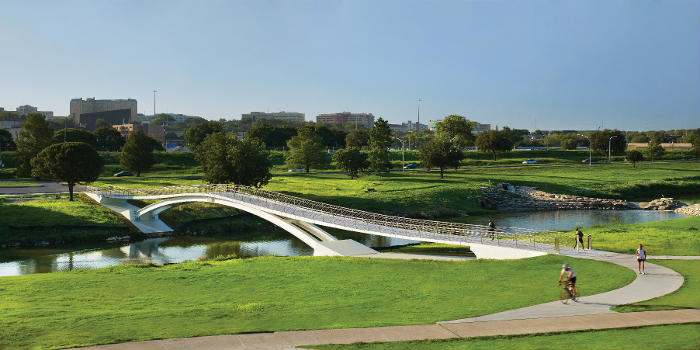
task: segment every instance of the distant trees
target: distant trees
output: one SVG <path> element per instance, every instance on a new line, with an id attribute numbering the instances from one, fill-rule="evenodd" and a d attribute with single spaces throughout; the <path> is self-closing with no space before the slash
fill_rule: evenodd
<path id="1" fill-rule="evenodd" d="M 329 162 L 325 147 L 322 143 L 321 137 L 317 134 L 312 126 L 299 127 L 297 135 L 292 137 L 287 143 L 289 151 L 286 155 L 286 163 L 289 168 L 304 168 L 307 173 L 309 172 L 311 167 L 327 165 Z"/>
<path id="2" fill-rule="evenodd" d="M 357 148 L 351 147 L 352 148 L 338 149 L 333 156 L 333 159 L 336 163 L 336 167 L 347 172 L 351 179 L 359 177 L 360 171 L 365 170 L 369 167 L 369 163 L 367 159 L 367 154 L 363 153 Z"/>
<path id="3" fill-rule="evenodd" d="M 593 151 L 600 153 L 607 153 L 608 151 L 609 141 L 611 152 L 619 154 L 624 152 L 627 146 L 627 142 L 624 134 L 618 130 L 612 130 L 604 129 L 606 130 L 593 132 L 590 137 L 590 144 Z M 614 136 L 611 140 L 610 138 Z"/>
<path id="4" fill-rule="evenodd" d="M 73 188 L 78 183 L 95 181 L 98 177 L 103 165 L 103 160 L 91 145 L 83 142 L 66 142 L 64 143 L 58 143 L 47 147 L 40 152 L 31 160 L 32 174 L 34 176 L 65 182 L 69 189 L 69 199 L 73 202 Z"/>
<path id="5" fill-rule="evenodd" d="M 636 168 L 636 163 L 642 161 L 643 159 L 643 155 L 640 151 L 636 150 L 631 150 L 627 151 L 626 157 L 628 161 L 632 162 L 634 168 L 635 166 Z"/>
<path id="6" fill-rule="evenodd" d="M 367 130 L 363 129 L 356 129 L 349 132 L 346 137 L 345 140 L 346 147 L 353 147 L 358 148 L 367 147 L 369 139 L 369 134 Z"/>
<path id="7" fill-rule="evenodd" d="M 95 130 L 94 134 L 97 145 L 97 149 L 103 151 L 119 151 L 124 144 L 125 140 L 121 133 L 115 129 L 111 127 L 102 127 Z"/>
<path id="8" fill-rule="evenodd" d="M 465 157 L 461 150 L 452 142 L 448 139 L 441 137 L 436 137 L 420 148 L 419 155 L 421 166 L 429 170 L 435 167 L 439 167 L 441 178 L 444 178 L 444 170 L 452 167 L 456 168 L 459 166 L 459 162 Z"/>
<path id="9" fill-rule="evenodd" d="M 218 132 L 206 136 L 196 151 L 196 157 L 204 171 L 204 180 L 210 183 L 231 183 L 248 186 L 261 187 L 268 183 L 271 178 L 269 154 L 264 143 L 256 138 L 246 138 L 242 141 L 233 133 Z"/>
<path id="10" fill-rule="evenodd" d="M 480 133 L 476 140 L 476 145 L 479 150 L 483 152 L 489 152 L 493 154 L 494 160 L 497 160 L 498 153 L 509 151 L 513 149 L 514 143 L 511 133 L 507 130 L 491 130 Z"/>
<path id="11" fill-rule="evenodd" d="M 457 115 L 449 115 L 436 125 L 436 131 L 438 136 L 451 142 L 456 147 L 461 149 L 474 143 L 475 138 L 472 132 L 474 122 L 467 121 L 463 116 Z"/>
<path id="12" fill-rule="evenodd" d="M 560 147 L 563 149 L 569 150 L 573 150 L 577 148 L 578 144 L 578 142 L 574 137 L 570 135 L 565 135 L 567 136 L 562 136 L 560 139 Z"/>
<path id="13" fill-rule="evenodd" d="M 0 151 L 14 150 L 16 147 L 16 145 L 10 132 L 4 129 L 0 129 Z"/>
<path id="14" fill-rule="evenodd" d="M 53 139 L 53 143 L 57 143 L 68 142 L 84 142 L 94 147 L 98 146 L 97 145 L 96 135 L 86 130 L 80 129 L 69 128 L 67 129 L 61 129 L 54 132 Z"/>
<path id="15" fill-rule="evenodd" d="M 140 176 L 142 171 L 150 169 L 153 164 L 153 139 L 141 131 L 136 131 L 130 134 L 123 147 L 120 154 L 120 164 L 125 168 L 136 172 L 136 177 Z"/>
<path id="16" fill-rule="evenodd" d="M 658 158 L 662 156 L 665 152 L 665 150 L 660 144 L 661 142 L 657 139 L 652 137 L 650 141 L 649 140 L 648 145 L 646 149 L 646 153 L 649 158 L 653 162 L 654 158 Z"/>
<path id="17" fill-rule="evenodd" d="M 369 132 L 369 138 L 368 142 L 370 150 L 369 159 L 370 169 L 376 172 L 387 171 L 391 169 L 391 163 L 389 159 L 389 148 L 393 141 L 392 133 L 387 121 L 380 117 L 374 124 L 374 127 Z"/>
<path id="18" fill-rule="evenodd" d="M 26 116 L 26 121 L 22 126 L 17 142 L 17 148 L 19 161 L 18 168 L 18 176 L 31 176 L 31 165 L 30 161 L 44 149 L 52 143 L 54 133 L 45 119 L 44 115 L 40 114 L 30 114 Z"/>
<path id="19" fill-rule="evenodd" d="M 223 131 L 222 124 L 218 122 L 214 121 L 205 121 L 187 130 L 184 135 L 184 139 L 186 143 L 192 151 L 196 151 L 197 146 L 202 142 L 207 135 Z"/>

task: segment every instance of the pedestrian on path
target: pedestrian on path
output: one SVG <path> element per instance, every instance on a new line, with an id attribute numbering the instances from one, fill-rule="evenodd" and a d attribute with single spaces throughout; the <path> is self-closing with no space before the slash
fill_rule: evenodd
<path id="1" fill-rule="evenodd" d="M 575 242 L 574 247 L 576 250 L 583 249 L 584 249 L 584 245 L 583 237 L 584 235 L 580 229 L 581 228 L 577 228 L 575 234 Z"/>
<path id="2" fill-rule="evenodd" d="M 488 230 L 491 237 L 491 240 L 494 240 L 495 235 L 494 230 L 495 232 L 496 227 L 495 223 L 494 223 L 492 218 L 489 218 L 488 227 L 489 227 Z"/>
<path id="3" fill-rule="evenodd" d="M 646 259 L 646 253 L 644 249 L 642 244 L 640 244 L 638 249 L 636 251 L 636 255 L 638 263 L 638 268 L 639 274 L 646 274 L 644 268 L 644 263 Z"/>

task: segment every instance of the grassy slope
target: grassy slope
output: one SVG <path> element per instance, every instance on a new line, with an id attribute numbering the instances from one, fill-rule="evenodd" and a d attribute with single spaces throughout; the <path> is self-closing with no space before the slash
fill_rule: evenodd
<path id="1" fill-rule="evenodd" d="M 25 182 L 16 182 L 4 181 L 0 181 L 0 188 L 5 187 L 10 187 L 8 188 L 17 187 L 36 187 L 41 186 L 41 184 Z"/>
<path id="2" fill-rule="evenodd" d="M 700 255 L 700 217 L 688 217 L 647 223 L 619 225 L 613 225 L 601 227 L 592 227 L 582 230 L 587 235 L 592 235 L 593 243 L 593 248 L 631 254 L 637 249 L 639 244 L 644 244 L 648 255 Z"/>
<path id="3" fill-rule="evenodd" d="M 335 345 L 307 346 L 310 348 L 328 350 L 336 349 L 353 350 L 387 350 L 394 349 L 399 350 L 412 349 L 451 350 L 500 349 L 525 350 L 543 349 L 556 350 L 607 350 L 611 349 L 622 350 L 652 349 L 659 350 L 691 350 L 700 348 L 700 324 L 683 324 L 677 325 L 649 326 L 645 327 L 592 331 L 510 336 L 484 337 L 465 339 L 458 339 L 379 343 L 362 343 Z"/>
<path id="4" fill-rule="evenodd" d="M 421 243 L 423 244 L 412 245 L 386 250 L 384 251 L 391 252 L 405 253 L 426 254 L 444 255 L 465 256 L 474 256 L 474 253 L 466 246 L 462 246 L 434 243 Z"/>
<path id="5" fill-rule="evenodd" d="M 700 294 L 697 293 L 700 291 L 700 261 L 696 260 L 692 261 L 684 260 L 650 260 L 650 262 L 670 268 L 682 274 L 685 280 L 683 286 L 678 290 L 672 293 L 653 299 L 632 304 L 614 307 L 613 310 L 620 312 L 628 312 L 658 310 L 676 309 L 693 308 L 700 309 Z"/>
<path id="6" fill-rule="evenodd" d="M 0 338 L 8 348 L 29 348 L 39 343 L 47 348 L 55 348 L 133 340 L 258 331 L 355 327 L 429 323 L 441 320 L 481 315 L 554 300 L 559 294 L 553 282 L 563 261 L 573 264 L 583 277 L 587 275 L 585 292 L 592 294 L 620 287 L 636 278 L 630 270 L 607 263 L 554 256 L 510 261 L 473 260 L 460 262 L 413 260 L 405 261 L 370 259 L 300 257 L 290 258 L 260 258 L 214 262 L 194 262 L 159 267 L 123 265 L 104 269 L 4 277 L 0 289 Z"/>

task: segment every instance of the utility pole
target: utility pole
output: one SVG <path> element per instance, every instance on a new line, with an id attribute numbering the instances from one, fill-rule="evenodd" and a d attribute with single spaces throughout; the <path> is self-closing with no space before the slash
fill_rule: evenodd
<path id="1" fill-rule="evenodd" d="M 416 131 L 420 131 L 420 102 L 423 100 L 420 98 L 418 98 L 417 103 L 417 122 Z"/>
<path id="2" fill-rule="evenodd" d="M 609 137 L 609 142 L 608 163 L 610 163 L 611 159 L 611 141 L 612 139 L 617 137 L 616 135 Z"/>

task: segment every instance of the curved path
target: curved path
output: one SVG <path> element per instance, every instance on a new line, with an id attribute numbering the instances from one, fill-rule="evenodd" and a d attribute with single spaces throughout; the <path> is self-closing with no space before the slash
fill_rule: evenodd
<path id="1" fill-rule="evenodd" d="M 694 322 L 700 322 L 700 310 L 690 310 L 653 311 L 630 313 L 617 313 L 610 310 L 611 306 L 632 303 L 658 297 L 677 290 L 683 284 L 684 278 L 675 271 L 655 264 L 646 263 L 647 274 L 638 276 L 633 282 L 624 287 L 611 291 L 581 298 L 578 303 L 562 304 L 558 301 L 478 317 L 442 322 L 426 325 L 319 330 L 224 335 L 156 340 L 94 346 L 82 349 L 108 350 L 115 349 L 211 349 L 296 349 L 296 346 L 341 343 L 435 339 L 499 335 L 504 335 L 613 328 Z M 601 252 L 590 258 L 624 266 L 638 272 L 635 256 L 606 252 Z M 397 258 L 390 255 L 374 257 Z"/>

